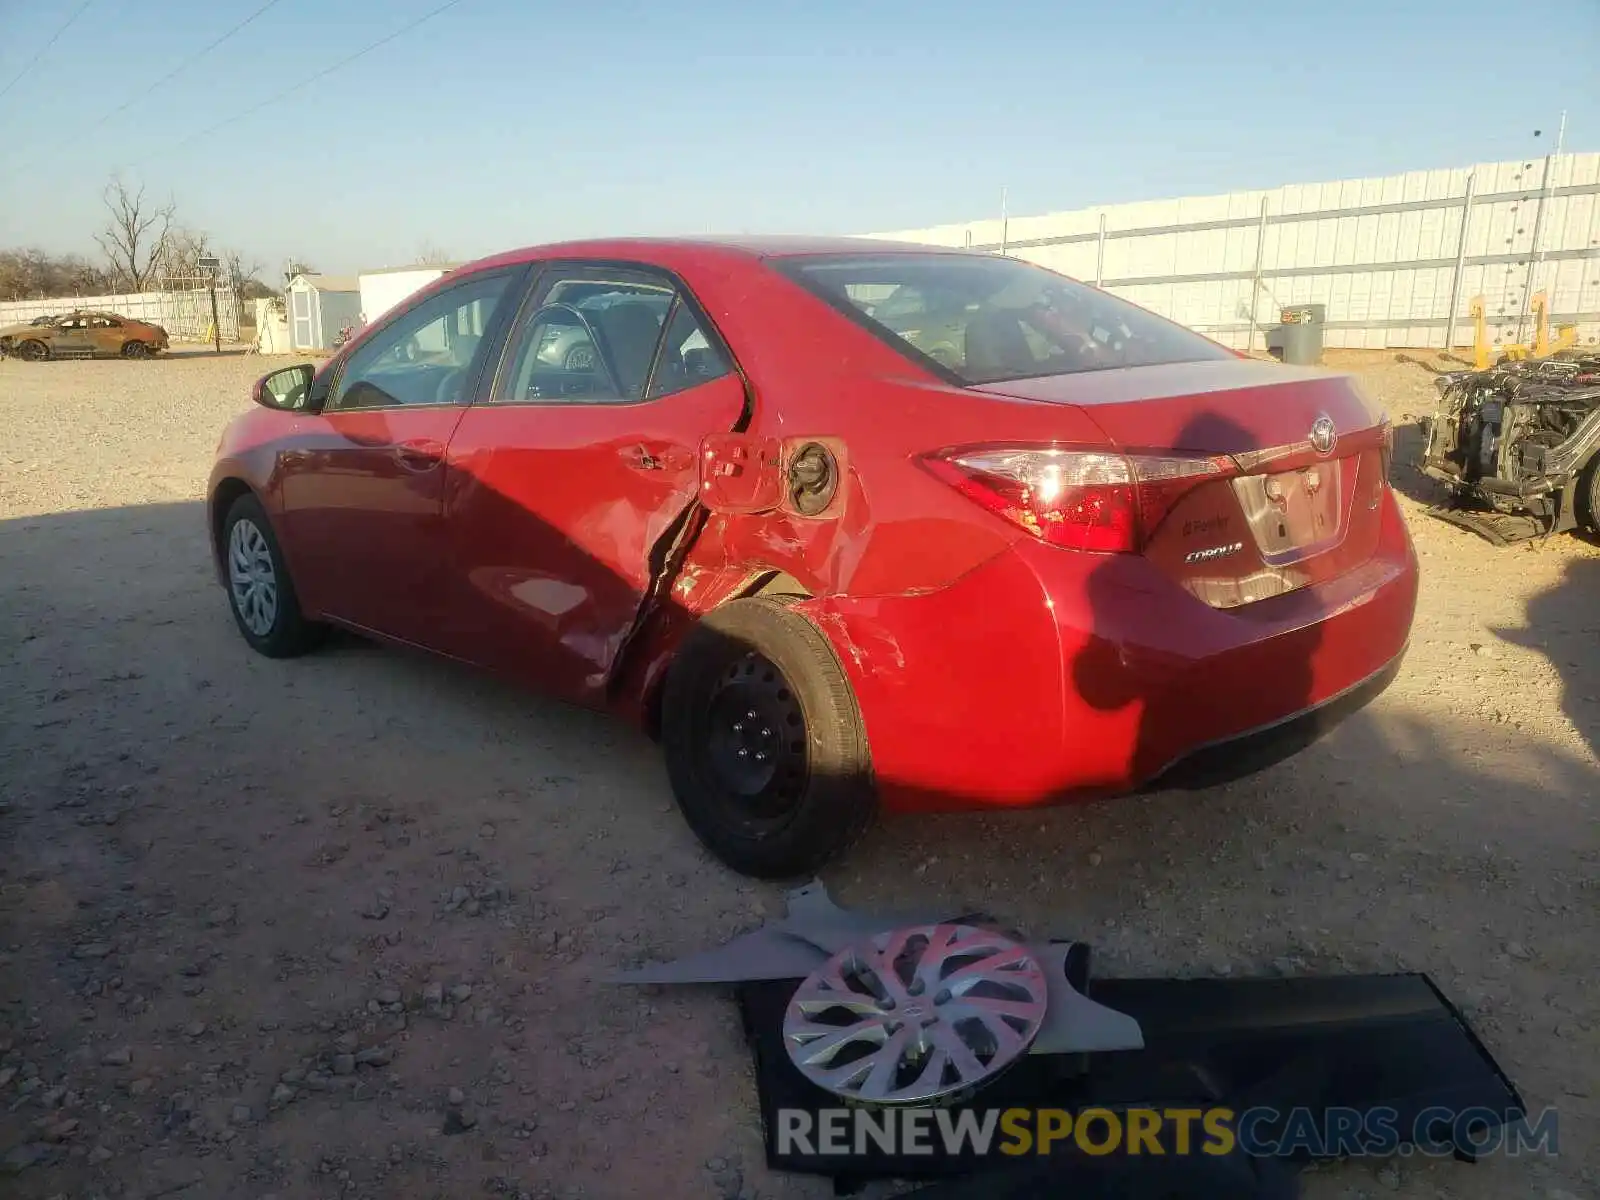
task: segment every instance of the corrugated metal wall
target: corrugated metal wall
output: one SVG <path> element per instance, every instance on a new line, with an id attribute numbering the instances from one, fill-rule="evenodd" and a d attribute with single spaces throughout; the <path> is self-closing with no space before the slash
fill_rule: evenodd
<path id="1" fill-rule="evenodd" d="M 1317 302 L 1327 305 L 1326 345 L 1337 347 L 1443 347 L 1454 309 L 1454 345 L 1472 343 L 1471 300 L 1483 296 L 1491 339 L 1532 341 L 1529 296 L 1545 291 L 1553 324 L 1576 323 L 1581 342 L 1600 341 L 1600 154 L 1573 155 L 1221 195 L 1136 203 L 1036 216 L 994 219 L 868 236 L 1007 252 L 1091 282 L 1238 348 L 1247 345 L 1253 316 L 1258 330 L 1276 322 L 1280 306 Z M 1534 268 L 1536 232 L 1542 261 Z"/>

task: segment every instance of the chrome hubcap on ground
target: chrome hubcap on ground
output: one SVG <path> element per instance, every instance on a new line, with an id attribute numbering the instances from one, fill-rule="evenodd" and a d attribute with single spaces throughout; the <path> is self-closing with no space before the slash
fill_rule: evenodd
<path id="1" fill-rule="evenodd" d="M 966 925 L 938 924 L 891 931 L 835 955 L 802 983 L 789 1003 L 784 1022 L 784 1042 L 795 1067 L 813 1083 L 842 1097 L 881 1104 L 918 1103 L 969 1090 L 997 1075 L 1027 1052 L 1043 1023 L 1048 995 L 1042 968 L 1025 947 L 995 932 Z"/>
<path id="2" fill-rule="evenodd" d="M 247 629 L 257 636 L 266 636 L 274 625 L 278 608 L 278 587 L 269 546 L 263 533 L 250 519 L 246 518 L 235 522 L 230 535 L 228 549 L 228 570 L 231 594 L 237 613 Z"/>

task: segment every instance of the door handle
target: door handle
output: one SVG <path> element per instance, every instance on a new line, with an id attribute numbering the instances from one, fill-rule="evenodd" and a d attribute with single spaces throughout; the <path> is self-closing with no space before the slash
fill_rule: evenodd
<path id="1" fill-rule="evenodd" d="M 443 459 L 444 447 L 439 443 L 426 440 L 399 443 L 393 450 L 395 458 L 403 468 L 415 472 L 425 472 L 438 466 Z"/>

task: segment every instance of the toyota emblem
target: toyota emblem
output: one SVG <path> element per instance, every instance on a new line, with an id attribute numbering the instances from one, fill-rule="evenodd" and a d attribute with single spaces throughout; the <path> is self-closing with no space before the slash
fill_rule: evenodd
<path id="1" fill-rule="evenodd" d="M 1313 424 L 1310 434 L 1310 443 L 1318 454 L 1326 457 L 1332 453 L 1337 442 L 1336 428 L 1331 418 L 1324 414 L 1318 416 Z"/>

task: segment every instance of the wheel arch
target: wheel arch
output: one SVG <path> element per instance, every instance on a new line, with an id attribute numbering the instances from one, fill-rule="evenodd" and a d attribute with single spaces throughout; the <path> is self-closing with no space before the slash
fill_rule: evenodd
<path id="1" fill-rule="evenodd" d="M 639 710 L 644 730 L 651 739 L 659 741 L 661 730 L 662 703 L 666 678 L 684 635 L 698 619 L 735 601 L 749 598 L 790 596 L 802 599 L 812 598 L 813 591 L 792 575 L 776 567 L 754 567 L 731 573 L 733 584 L 710 588 L 713 601 L 697 611 L 679 610 L 668 623 L 676 628 L 665 646 L 658 649 L 644 668 Z"/>
<path id="2" fill-rule="evenodd" d="M 222 531 L 228 512 L 241 496 L 257 494 L 248 482 L 237 476 L 225 476 L 213 486 L 208 506 L 208 529 L 213 563 L 219 582 L 224 579 L 225 569 L 223 554 Z"/>
<path id="3" fill-rule="evenodd" d="M 797 596 L 808 599 L 813 595 L 813 591 L 789 573 L 775 568 L 760 573 L 742 588 L 722 598 L 713 608 L 717 608 L 734 600 L 760 596 Z"/>

